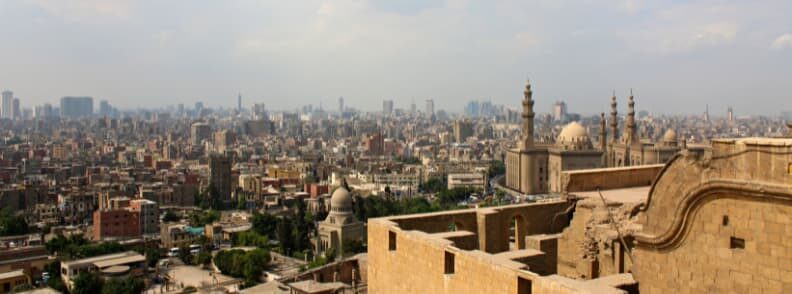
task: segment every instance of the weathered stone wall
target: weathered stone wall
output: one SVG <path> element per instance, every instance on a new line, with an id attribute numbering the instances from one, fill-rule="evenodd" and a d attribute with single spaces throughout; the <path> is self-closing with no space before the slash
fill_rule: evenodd
<path id="1" fill-rule="evenodd" d="M 710 293 L 715 292 L 760 293 L 792 293 L 792 207 L 769 202 L 755 202 L 731 198 L 730 195 L 718 195 L 717 198 L 705 204 L 693 214 L 688 232 L 679 246 L 669 251 L 658 251 L 639 249 L 635 251 L 636 262 L 634 274 L 639 281 L 641 293 Z M 731 249 L 730 245 L 732 237 L 744 240 L 744 249 Z M 728 224 L 724 225 L 724 217 L 728 217 Z"/>
<path id="2" fill-rule="evenodd" d="M 518 218 L 518 240 L 524 240 L 527 235 L 558 233 L 567 223 L 565 212 L 572 205 L 564 200 L 550 203 L 536 203 L 387 218 L 370 219 L 368 223 L 368 288 L 371 293 L 527 293 L 526 287 L 533 289 L 533 293 L 574 293 L 573 288 L 553 282 L 533 283 L 539 276 L 524 269 L 527 265 L 490 254 L 509 250 L 510 223 Z M 468 247 L 470 233 L 464 231 L 442 232 L 449 222 L 460 223 L 459 227 L 467 227 L 474 223 L 481 249 L 468 251 L 458 247 Z M 453 273 L 447 274 L 448 253 L 453 255 Z M 422 225 L 428 226 L 430 233 L 424 232 Z M 462 246 L 458 246 L 452 240 L 459 240 Z M 539 266 L 540 261 L 530 260 Z"/>
<path id="3" fill-rule="evenodd" d="M 722 292 L 755 293 L 792 293 L 792 218 L 792 175 L 787 169 L 792 160 L 792 139 L 747 138 L 717 140 L 713 142 L 713 154 L 704 158 L 684 153 L 672 159 L 664 169 L 652 189 L 640 219 L 643 229 L 634 235 L 636 242 L 634 272 L 642 293 L 666 293 L 670 291 L 681 293 Z"/>
<path id="4" fill-rule="evenodd" d="M 627 167 L 566 171 L 562 173 L 562 192 L 571 192 L 592 191 L 598 188 L 603 190 L 651 185 L 665 165 L 650 165 Z"/>

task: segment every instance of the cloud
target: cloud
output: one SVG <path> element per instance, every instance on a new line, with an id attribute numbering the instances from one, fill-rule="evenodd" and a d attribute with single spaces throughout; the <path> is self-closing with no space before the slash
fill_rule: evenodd
<path id="1" fill-rule="evenodd" d="M 48 14 L 71 22 L 91 22 L 113 20 L 126 20 L 130 18 L 131 4 L 130 0 L 32 0 L 25 0 L 25 4 L 40 8 Z"/>
<path id="2" fill-rule="evenodd" d="M 779 50 L 788 49 L 792 48 L 792 34 L 790 33 L 785 33 L 776 38 L 772 43 L 771 46 L 772 49 Z"/>

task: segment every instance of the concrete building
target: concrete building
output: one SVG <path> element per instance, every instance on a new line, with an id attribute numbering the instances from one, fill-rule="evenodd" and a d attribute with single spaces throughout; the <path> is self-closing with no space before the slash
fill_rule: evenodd
<path id="1" fill-rule="evenodd" d="M 134 199 L 129 202 L 129 208 L 131 211 L 139 213 L 139 223 L 140 233 L 144 235 L 157 234 L 160 232 L 159 227 L 159 207 L 157 203 L 153 201 L 145 199 Z"/>
<path id="2" fill-rule="evenodd" d="M 209 167 L 210 171 L 209 180 L 209 184 L 212 185 L 222 202 L 231 202 L 231 164 L 232 166 L 231 160 L 228 156 L 217 154 L 212 154 L 209 158 Z"/>
<path id="3" fill-rule="evenodd" d="M 434 116 L 435 112 L 435 107 L 433 99 L 427 99 L 425 102 L 425 114 L 429 117 L 430 117 Z"/>
<path id="4" fill-rule="evenodd" d="M 703 157 L 693 152 L 684 151 L 670 159 L 669 164 L 620 167 L 569 171 L 562 173 L 564 198 L 535 203 L 368 219 L 368 290 L 380 293 L 778 293 L 785 293 L 792 289 L 789 267 L 792 231 L 785 229 L 792 225 L 792 164 L 788 155 L 792 152 L 792 139 L 787 138 L 714 139 L 712 156 Z"/>
<path id="5" fill-rule="evenodd" d="M 329 251 L 336 251 L 336 256 L 343 256 L 344 243 L 353 240 L 362 240 L 366 238 L 366 233 L 364 224 L 356 219 L 353 213 L 353 199 L 345 180 L 342 185 L 335 190 L 332 195 L 330 201 L 330 211 L 326 219 L 318 224 L 318 237 L 316 241 L 316 245 L 317 253 L 323 254 Z"/>
<path id="6" fill-rule="evenodd" d="M 89 117 L 93 115 L 93 98 L 85 96 L 86 97 L 80 97 L 66 96 L 61 98 L 60 103 L 60 116 L 64 118 L 68 118 L 72 119 Z"/>
<path id="7" fill-rule="evenodd" d="M 138 237 L 141 235 L 140 220 L 140 213 L 136 211 L 132 211 L 125 209 L 108 209 L 104 210 L 98 210 L 93 213 L 93 240 L 100 240 Z"/>
<path id="8" fill-rule="evenodd" d="M 146 257 L 133 251 L 119 253 L 69 261 L 65 261 L 61 263 L 61 277 L 69 290 L 73 287 L 73 280 L 80 272 L 98 272 L 103 278 L 126 277 L 138 277 L 144 275 L 147 270 Z"/>
<path id="9" fill-rule="evenodd" d="M 190 141 L 191 145 L 196 146 L 200 146 L 204 140 L 209 140 L 211 137 L 211 128 L 208 124 L 204 123 L 194 123 L 191 127 L 191 134 Z"/>
<path id="10" fill-rule="evenodd" d="M 29 276 L 25 274 L 24 270 L 20 269 L 12 271 L 0 273 L 0 294 L 10 293 L 14 293 L 14 288 L 18 286 L 27 285 L 32 285 L 31 280 Z"/>
<path id="11" fill-rule="evenodd" d="M 13 99 L 14 99 L 12 91 L 7 90 L 2 92 L 2 103 L 0 106 L 0 118 L 4 118 L 11 119 L 13 116 Z"/>
<path id="12" fill-rule="evenodd" d="M 473 122 L 467 119 L 461 120 L 455 120 L 453 125 L 454 137 L 455 142 L 460 143 L 465 142 L 469 136 L 470 137 L 474 135 Z"/>
<path id="13" fill-rule="evenodd" d="M 553 106 L 553 119 L 556 121 L 562 121 L 566 119 L 567 117 L 567 106 L 565 102 L 561 101 L 557 101 Z"/>
<path id="14" fill-rule="evenodd" d="M 447 176 L 447 189 L 462 188 L 470 188 L 477 189 L 482 191 L 486 188 L 487 182 L 487 177 L 486 173 L 452 173 Z"/>
<path id="15" fill-rule="evenodd" d="M 389 115 L 393 113 L 393 100 L 383 100 L 382 108 L 383 114 Z"/>

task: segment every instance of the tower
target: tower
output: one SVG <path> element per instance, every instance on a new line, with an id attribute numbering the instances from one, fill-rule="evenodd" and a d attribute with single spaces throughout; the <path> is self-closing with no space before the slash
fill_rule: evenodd
<path id="1" fill-rule="evenodd" d="M 523 121 L 522 126 L 522 133 L 521 144 L 520 149 L 524 150 L 533 148 L 534 144 L 534 120 L 535 114 L 533 110 L 534 102 L 532 99 L 532 91 L 530 81 L 527 81 L 524 92 L 524 98 L 522 102 L 523 110 L 522 117 Z"/>
<path id="2" fill-rule="evenodd" d="M 240 114 L 242 111 L 242 100 L 241 93 L 238 93 L 238 105 L 237 109 Z"/>
<path id="3" fill-rule="evenodd" d="M 727 118 L 729 122 L 733 122 L 734 120 L 734 115 L 733 108 L 731 107 L 729 107 L 727 113 Z"/>
<path id="4" fill-rule="evenodd" d="M 633 94 L 631 89 L 629 98 L 628 99 L 628 112 L 626 122 L 625 121 L 624 142 L 625 144 L 630 145 L 637 142 L 636 138 L 635 113 L 634 107 L 635 103 Z"/>
<path id="5" fill-rule="evenodd" d="M 600 142 L 599 140 L 600 146 L 599 146 L 601 153 L 602 151 L 602 163 L 601 163 L 603 167 L 607 167 L 608 160 L 607 145 L 607 136 L 606 127 L 605 114 L 603 111 L 600 116 Z"/>
<path id="6" fill-rule="evenodd" d="M 344 102 L 344 98 L 342 95 L 338 100 L 339 110 L 338 108 L 339 113 L 343 113 L 345 109 Z"/>
<path id="7" fill-rule="evenodd" d="M 611 98 L 610 129 L 611 127 L 611 143 L 615 143 L 617 142 L 618 132 L 617 101 L 616 102 L 615 89 L 613 95 Z"/>

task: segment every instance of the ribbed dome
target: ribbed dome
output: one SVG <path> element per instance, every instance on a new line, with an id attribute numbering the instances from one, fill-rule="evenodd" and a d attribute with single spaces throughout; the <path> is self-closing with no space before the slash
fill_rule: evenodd
<path id="1" fill-rule="evenodd" d="M 674 129 L 668 129 L 664 135 L 663 138 L 663 142 L 675 142 L 679 139 L 677 139 L 677 134 Z"/>
<path id="2" fill-rule="evenodd" d="M 588 132 L 583 126 L 576 122 L 572 122 L 565 126 L 562 130 L 558 136 L 556 140 L 556 144 L 563 147 L 568 150 L 580 150 L 591 149 L 592 147 Z"/>

